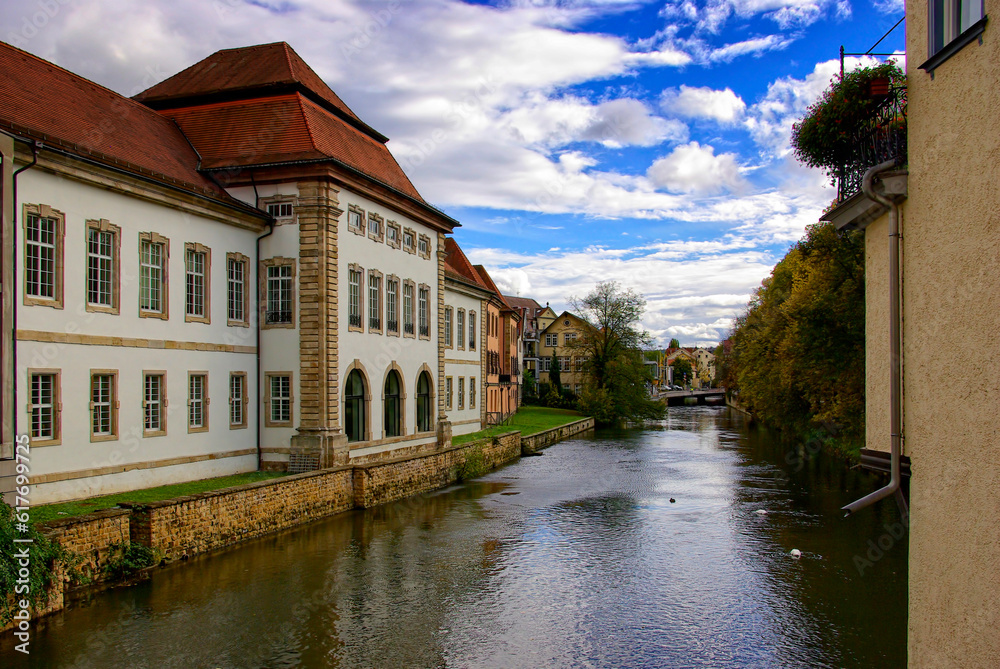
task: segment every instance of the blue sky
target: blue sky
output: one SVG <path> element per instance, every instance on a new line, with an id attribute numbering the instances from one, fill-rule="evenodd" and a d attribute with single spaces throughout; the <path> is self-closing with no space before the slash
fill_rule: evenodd
<path id="1" fill-rule="evenodd" d="M 497 2 L 448 0 L 311 0 L 276 2 L 233 0 L 153 0 L 124 4 L 94 0 L 15 0 L 0 7 L 0 38 L 129 96 L 220 49 L 286 40 L 363 119 L 391 138 L 388 145 L 425 198 L 464 224 L 454 235 L 472 260 L 486 265 L 502 289 L 563 309 L 569 297 L 585 295 L 598 281 L 614 278 L 648 298 L 644 325 L 662 343 L 675 336 L 685 344 L 711 344 L 721 339 L 757 284 L 835 195 L 821 173 L 796 165 L 787 148 L 790 127 L 825 88 L 839 66 L 839 47 L 863 53 L 904 14 L 901 0 L 506 0 Z M 904 23 L 880 45 L 878 51 L 902 52 Z"/>

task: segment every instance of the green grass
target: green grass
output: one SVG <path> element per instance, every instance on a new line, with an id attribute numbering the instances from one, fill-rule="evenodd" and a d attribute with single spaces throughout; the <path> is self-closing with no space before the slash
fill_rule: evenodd
<path id="1" fill-rule="evenodd" d="M 284 472 L 251 472 L 248 473 L 150 488 L 81 500 L 35 507 L 30 510 L 30 516 L 33 523 L 38 523 L 85 514 L 116 507 L 119 502 L 155 502 L 198 493 L 213 491 L 259 481 L 285 476 Z"/>
<path id="2" fill-rule="evenodd" d="M 571 410 L 533 406 L 522 406 L 506 425 L 495 426 L 476 432 L 457 436 L 452 439 L 453 445 L 460 445 L 468 442 L 509 432 L 519 430 L 524 437 L 585 418 L 582 414 Z"/>

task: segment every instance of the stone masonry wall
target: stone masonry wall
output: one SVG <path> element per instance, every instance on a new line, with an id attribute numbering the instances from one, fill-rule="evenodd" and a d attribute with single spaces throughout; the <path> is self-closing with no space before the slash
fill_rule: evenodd
<path id="1" fill-rule="evenodd" d="M 582 420 L 571 423 L 529 436 L 521 438 L 521 454 L 527 454 L 534 453 L 561 440 L 589 430 L 594 429 L 594 418 L 587 418 Z"/>
<path id="2" fill-rule="evenodd" d="M 59 543 L 65 548 L 81 556 L 82 561 L 78 568 L 87 577 L 97 581 L 111 552 L 111 544 L 124 544 L 130 540 L 130 515 L 127 509 L 110 509 L 81 516 L 51 521 L 39 525 L 38 529 L 49 538 Z"/>
<path id="3" fill-rule="evenodd" d="M 294 475 L 271 481 L 262 481 L 224 490 L 208 492 L 149 504 L 121 504 L 132 511 L 131 540 L 152 547 L 168 560 L 211 550 L 351 509 L 353 504 L 352 470 L 349 466 Z"/>

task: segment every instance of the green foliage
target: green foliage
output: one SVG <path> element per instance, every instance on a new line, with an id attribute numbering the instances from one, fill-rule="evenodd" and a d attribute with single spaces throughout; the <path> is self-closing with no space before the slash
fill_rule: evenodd
<path id="1" fill-rule="evenodd" d="M 669 343 L 668 348 L 680 348 L 681 346 L 679 340 L 675 338 L 671 338 Z"/>
<path id="2" fill-rule="evenodd" d="M 453 437 L 452 445 L 458 445 L 486 437 L 492 437 L 514 431 L 520 431 L 523 436 L 527 436 L 582 419 L 584 416 L 576 411 L 538 406 L 521 406 L 505 425 L 493 426 L 477 432 Z"/>
<path id="3" fill-rule="evenodd" d="M 649 376 L 642 351 L 651 345 L 651 337 L 638 326 L 645 308 L 645 299 L 631 289 L 625 290 L 615 281 L 599 283 L 592 292 L 583 298 L 571 300 L 576 313 L 589 325 L 569 346 L 584 358 L 585 388 L 578 405 L 585 414 L 592 415 L 599 424 L 614 424 L 625 420 L 638 421 L 662 417 L 665 413 L 665 404 L 650 399 L 647 390 Z"/>
<path id="4" fill-rule="evenodd" d="M 549 393 L 554 392 L 558 394 L 562 392 L 561 373 L 559 360 L 554 349 L 550 359 L 550 369 L 549 376 L 551 389 L 550 387 Z M 547 403 L 547 394 L 546 397 L 546 401 Z"/>
<path id="5" fill-rule="evenodd" d="M 791 142 L 796 158 L 808 166 L 824 168 L 832 180 L 836 179 L 837 171 L 855 160 L 856 153 L 855 136 L 874 117 L 874 110 L 878 103 L 869 93 L 870 83 L 876 79 L 889 79 L 894 86 L 905 86 L 905 75 L 894 62 L 886 62 L 875 66 L 859 68 L 845 74 L 843 79 L 836 78 L 820 99 L 809 108 L 805 117 L 793 126 Z M 905 117 L 901 117 L 893 122 L 905 127 Z"/>
<path id="6" fill-rule="evenodd" d="M 485 455 L 482 450 L 481 446 L 473 446 L 466 454 L 465 458 L 457 471 L 457 480 L 461 482 L 470 480 L 483 475 L 489 470 Z"/>
<path id="7" fill-rule="evenodd" d="M 865 324 L 863 231 L 840 233 L 828 222 L 808 227 L 805 238 L 795 245 L 756 290 L 745 313 L 737 319 L 731 337 L 735 384 L 741 402 L 767 424 L 800 436 L 818 428 L 857 449 L 864 438 L 864 346 Z"/>
<path id="8" fill-rule="evenodd" d="M 134 542 L 124 541 L 120 543 L 114 543 L 109 546 L 111 552 L 103 567 L 104 576 L 114 580 L 121 580 L 141 570 L 156 565 L 155 555 L 151 548 Z"/>
<path id="9" fill-rule="evenodd" d="M 534 398 L 536 390 L 535 385 L 535 377 L 531 369 L 524 369 L 522 375 L 522 387 L 525 398 Z"/>
<path id="10" fill-rule="evenodd" d="M 61 567 L 70 579 L 81 580 L 77 567 L 81 558 L 40 533 L 30 524 L 28 533 L 19 532 L 16 525 L 24 519 L 15 517 L 14 509 L 0 500 L 0 627 L 10 621 L 15 609 L 15 600 L 26 599 L 31 602 L 32 609 L 37 610 L 43 607 L 47 601 L 48 591 Z M 29 555 L 28 593 L 17 593 L 20 566 L 15 556 L 23 547 L 27 547 Z M 14 543 L 15 538 L 31 538 L 33 543 Z"/>
<path id="11" fill-rule="evenodd" d="M 690 361 L 686 358 L 678 357 L 672 362 L 673 376 L 673 383 L 679 385 L 689 385 L 694 380 L 695 374 L 693 367 Z"/>

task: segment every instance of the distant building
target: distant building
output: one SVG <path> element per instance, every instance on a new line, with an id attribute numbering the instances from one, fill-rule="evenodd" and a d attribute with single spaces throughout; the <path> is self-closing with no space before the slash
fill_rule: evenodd
<path id="1" fill-rule="evenodd" d="M 508 304 L 483 265 L 476 265 L 475 269 L 490 292 L 490 298 L 487 302 L 486 347 L 486 424 L 490 425 L 503 423 L 517 410 L 521 402 L 521 364 L 522 352 L 520 332 L 520 317 L 518 311 Z"/>
<path id="2" fill-rule="evenodd" d="M 585 382 L 584 367 L 586 358 L 582 351 L 571 346 L 591 326 L 582 319 L 567 311 L 565 311 L 557 317 L 550 320 L 544 317 L 542 322 L 549 322 L 539 333 L 539 381 L 546 383 L 551 383 L 551 364 L 554 352 L 559 366 L 561 384 L 563 389 L 579 394 Z"/>

